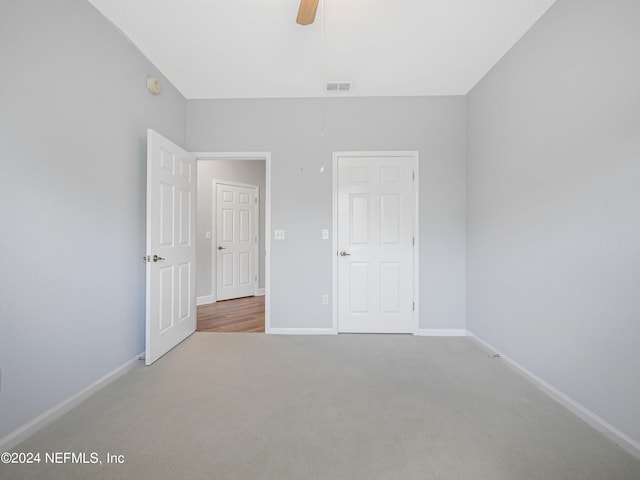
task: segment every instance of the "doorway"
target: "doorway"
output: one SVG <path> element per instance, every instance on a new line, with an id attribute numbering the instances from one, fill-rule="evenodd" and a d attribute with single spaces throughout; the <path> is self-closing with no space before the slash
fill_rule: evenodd
<path id="1" fill-rule="evenodd" d="M 198 174 L 197 223 L 197 285 L 198 331 L 269 331 L 269 267 L 270 189 L 270 154 L 266 152 L 234 153 L 196 153 Z M 221 210 L 218 206 L 224 203 L 226 207 Z"/>

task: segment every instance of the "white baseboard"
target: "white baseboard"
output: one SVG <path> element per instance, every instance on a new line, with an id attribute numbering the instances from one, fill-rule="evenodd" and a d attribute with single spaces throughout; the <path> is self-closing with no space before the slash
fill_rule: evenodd
<path id="1" fill-rule="evenodd" d="M 522 375 L 538 387 L 549 396 L 586 422 L 636 458 L 640 459 L 640 442 L 636 441 L 572 398 L 559 390 L 518 363 L 496 350 L 493 346 L 476 336 L 473 332 L 467 331 L 467 335 L 473 340 L 486 349 L 493 353 L 498 353 L 505 363 Z"/>
<path id="2" fill-rule="evenodd" d="M 419 329 L 414 335 L 421 336 L 427 336 L 450 337 L 459 337 L 468 335 L 466 329 Z"/>
<path id="3" fill-rule="evenodd" d="M 197 297 L 197 305 L 203 305 L 207 304 L 216 303 L 216 297 L 212 295 L 209 295 L 205 296 Z"/>
<path id="4" fill-rule="evenodd" d="M 0 452 L 8 451 L 44 427 L 65 414 L 84 401 L 94 393 L 103 388 L 135 367 L 140 361 L 140 356 L 145 354 L 143 352 L 105 375 L 80 391 L 59 403 L 4 437 L 0 441 Z"/>
<path id="5" fill-rule="evenodd" d="M 270 328 L 266 333 L 272 334 L 291 335 L 335 335 L 339 333 L 335 329 L 331 328 L 321 329 L 323 328 Z M 466 336 L 467 334 L 466 330 L 462 329 L 419 329 L 414 335 L 422 336 L 457 337 Z"/>
<path id="6" fill-rule="evenodd" d="M 279 335 L 335 335 L 338 333 L 332 328 L 269 328 L 266 333 L 270 334 Z"/>
<path id="7" fill-rule="evenodd" d="M 213 295 L 204 295 L 206 296 L 197 297 L 196 301 L 197 305 L 197 306 L 209 304 L 216 303 L 216 297 Z M 257 289 L 256 294 L 256 296 L 265 296 L 265 289 L 263 288 L 261 289 Z"/>

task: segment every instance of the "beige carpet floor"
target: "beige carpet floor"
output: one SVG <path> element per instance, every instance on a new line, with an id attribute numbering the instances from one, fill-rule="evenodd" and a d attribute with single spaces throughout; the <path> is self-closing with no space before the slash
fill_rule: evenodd
<path id="1" fill-rule="evenodd" d="M 551 399 L 467 338 L 431 338 L 396 335 L 286 336 L 247 334 L 197 333 L 150 367 L 139 366 L 92 396 L 88 400 L 17 447 L 13 452 L 40 452 L 42 463 L 29 465 L 0 465 L 0 479 L 125 479 L 129 480 L 198 479 L 284 479 L 557 480 L 640 480 L 640 462 Z M 95 459 L 103 464 L 46 463 L 45 455 L 57 452 L 84 453 L 88 462 Z M 113 456 L 124 463 L 107 463 L 107 453 Z"/>

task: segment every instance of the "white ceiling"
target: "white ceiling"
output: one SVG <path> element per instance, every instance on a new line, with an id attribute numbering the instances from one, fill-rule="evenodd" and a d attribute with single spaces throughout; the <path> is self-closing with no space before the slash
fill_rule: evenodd
<path id="1" fill-rule="evenodd" d="M 299 0 L 88 0 L 129 37 L 133 42 L 187 98 L 255 98 L 324 96 L 324 81 L 353 81 L 351 96 L 461 95 L 466 94 L 542 15 L 556 0 L 321 0 L 315 24 L 304 27 L 295 23 Z"/>

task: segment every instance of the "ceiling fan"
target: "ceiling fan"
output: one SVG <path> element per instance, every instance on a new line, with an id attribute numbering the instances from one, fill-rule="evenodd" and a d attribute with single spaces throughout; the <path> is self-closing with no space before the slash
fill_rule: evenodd
<path id="1" fill-rule="evenodd" d="M 320 0 L 301 0 L 297 17 L 296 22 L 301 25 L 309 25 L 314 22 L 319 1 Z"/>

